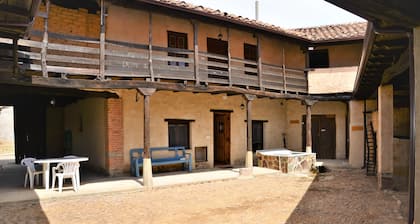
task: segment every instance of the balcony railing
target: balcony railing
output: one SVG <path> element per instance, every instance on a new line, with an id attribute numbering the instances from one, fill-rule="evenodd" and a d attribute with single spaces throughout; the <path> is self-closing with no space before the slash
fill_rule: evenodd
<path id="1" fill-rule="evenodd" d="M 307 75 L 304 70 L 286 68 L 281 65 L 273 65 L 237 58 L 203 52 L 154 46 L 116 41 L 106 40 L 103 53 L 98 40 L 77 37 L 64 39 L 57 34 L 55 38 L 50 38 L 46 45 L 43 41 L 19 39 L 15 47 L 12 39 L 0 38 L 0 70 L 9 72 L 13 70 L 33 75 L 44 75 L 44 77 L 58 77 L 68 79 L 98 79 L 102 80 L 141 79 L 149 81 L 175 80 L 180 81 L 193 81 L 197 83 L 214 84 L 283 92 L 308 93 Z M 41 53 L 43 48 L 47 50 L 45 54 Z M 101 62 L 104 68 L 101 72 Z"/>

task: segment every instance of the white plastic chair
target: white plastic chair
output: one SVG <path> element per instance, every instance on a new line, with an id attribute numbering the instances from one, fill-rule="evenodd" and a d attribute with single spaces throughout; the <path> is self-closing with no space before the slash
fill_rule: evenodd
<path id="1" fill-rule="evenodd" d="M 30 188 L 31 189 L 35 188 L 34 187 L 34 178 L 36 178 L 36 184 L 39 184 L 39 180 L 40 176 L 43 172 L 44 171 L 36 171 L 34 161 L 37 159 L 35 158 L 28 157 L 21 160 L 21 165 L 22 165 L 27 167 L 27 171 L 25 175 L 25 179 L 24 186 L 26 189 L 27 182 L 29 176 Z"/>
<path id="2" fill-rule="evenodd" d="M 58 180 L 59 192 L 63 192 L 62 191 L 63 180 L 71 178 L 74 191 L 78 192 L 77 177 L 77 172 L 79 167 L 79 163 L 77 162 L 62 162 L 57 165 L 57 166 L 52 168 L 52 177 L 53 175 L 52 183 L 52 190 L 54 190 L 55 184 L 55 179 L 57 178 Z"/>
<path id="3" fill-rule="evenodd" d="M 78 170 L 77 168 L 76 177 L 76 183 L 78 188 L 80 188 L 80 164 Z M 64 158 L 70 158 L 68 159 L 78 158 L 78 156 L 72 155 L 68 155 L 63 157 Z"/>

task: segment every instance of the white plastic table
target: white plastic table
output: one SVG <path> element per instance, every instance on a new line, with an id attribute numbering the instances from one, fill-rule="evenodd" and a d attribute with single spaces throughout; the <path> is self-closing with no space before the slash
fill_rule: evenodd
<path id="1" fill-rule="evenodd" d="M 39 159 L 35 160 L 34 163 L 41 164 L 42 164 L 43 168 L 43 184 L 45 188 L 45 190 L 48 190 L 49 188 L 49 179 L 50 173 L 49 175 L 50 165 L 52 163 L 71 162 L 78 162 L 87 161 L 90 159 L 87 157 L 78 157 L 76 158 L 57 158 Z"/>

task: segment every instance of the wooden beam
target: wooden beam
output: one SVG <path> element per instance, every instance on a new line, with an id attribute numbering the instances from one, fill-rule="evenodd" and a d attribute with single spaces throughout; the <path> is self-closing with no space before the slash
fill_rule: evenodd
<path id="1" fill-rule="evenodd" d="M 41 65 L 42 73 L 43 77 L 48 77 L 47 62 L 47 57 L 48 39 L 48 18 L 50 5 L 50 1 L 48 0 L 46 0 L 46 4 L 45 8 L 47 16 L 48 17 L 44 18 L 44 31 L 42 43 L 41 54 Z"/>
<path id="2" fill-rule="evenodd" d="M 307 153 L 311 153 L 312 151 L 312 134 L 311 129 L 312 125 L 311 120 L 311 105 L 306 105 L 306 151 Z"/>
<path id="3" fill-rule="evenodd" d="M 30 15 L 30 11 L 29 11 L 24 8 L 8 4 L 6 4 L 2 3 L 1 5 L 0 3 L 0 12 L 3 13 L 14 14 L 18 16 L 27 17 L 31 16 Z"/>
<path id="4" fill-rule="evenodd" d="M 195 21 L 193 21 L 194 42 L 194 70 L 195 84 L 198 85 L 200 84 L 199 69 L 199 57 L 198 40 L 198 23 Z"/>
<path id="5" fill-rule="evenodd" d="M 286 74 L 285 59 L 285 51 L 283 47 L 282 50 L 282 61 L 283 59 L 282 67 L 283 83 L 283 89 L 284 93 L 287 93 L 287 83 Z"/>
<path id="6" fill-rule="evenodd" d="M 261 90 L 264 90 L 263 84 L 262 73 L 262 68 L 261 51 L 261 39 L 260 35 L 257 35 L 257 52 L 258 56 L 257 60 L 257 66 L 258 76 L 259 86 Z"/>
<path id="7" fill-rule="evenodd" d="M 15 38 L 13 40 L 13 74 L 17 74 L 18 72 L 18 53 L 17 55 L 18 47 L 18 40 L 19 39 Z"/>
<path id="8" fill-rule="evenodd" d="M 246 98 L 247 120 L 247 152 L 252 151 L 252 101 L 257 98 L 256 97 L 255 95 L 245 94 L 244 95 L 245 100 Z"/>
<path id="9" fill-rule="evenodd" d="M 100 69 L 98 79 L 100 80 L 104 80 L 105 78 L 105 17 L 104 0 L 100 0 L 101 13 L 100 16 L 100 54 L 99 61 Z"/>
<path id="10" fill-rule="evenodd" d="M 149 30 L 148 34 L 149 38 L 149 49 L 148 47 L 149 53 L 148 57 L 149 65 L 149 72 L 151 81 L 153 82 L 155 81 L 154 76 L 153 64 L 152 55 L 152 45 L 153 41 L 152 37 L 153 37 L 152 33 L 153 31 L 152 27 L 153 25 L 152 16 L 152 12 L 149 11 Z"/>
<path id="11" fill-rule="evenodd" d="M 228 46 L 227 44 L 228 56 L 228 73 L 229 85 L 231 88 L 232 84 L 232 70 L 231 55 L 231 51 L 230 34 L 230 30 L 228 26 L 227 31 L 227 42 Z"/>

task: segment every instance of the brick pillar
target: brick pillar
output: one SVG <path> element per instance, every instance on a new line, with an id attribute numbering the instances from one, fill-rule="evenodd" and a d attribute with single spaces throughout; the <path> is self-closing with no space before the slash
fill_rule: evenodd
<path id="1" fill-rule="evenodd" d="M 107 99 L 105 105 L 105 117 L 106 139 L 106 158 L 106 172 L 111 176 L 117 175 L 122 173 L 124 164 L 123 160 L 124 156 L 123 143 L 123 122 L 122 103 L 122 99 Z"/>
<path id="2" fill-rule="evenodd" d="M 393 85 L 387 85 L 385 86 L 380 86 L 378 89 L 378 120 L 377 143 L 377 147 L 378 183 L 380 189 L 387 189 L 392 187 L 393 160 Z"/>

